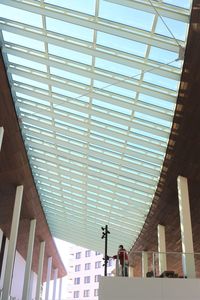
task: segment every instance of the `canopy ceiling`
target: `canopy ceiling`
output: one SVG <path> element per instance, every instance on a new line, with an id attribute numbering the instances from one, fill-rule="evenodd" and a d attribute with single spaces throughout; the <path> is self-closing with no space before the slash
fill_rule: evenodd
<path id="1" fill-rule="evenodd" d="M 111 233 L 109 237 L 109 251 L 114 252 L 120 243 L 130 248 L 139 235 L 151 205 L 160 175 L 171 129 L 182 67 L 183 52 L 187 35 L 191 4 L 189 0 L 176 1 L 134 0 L 75 0 L 71 1 L 55 0 L 42 1 L 20 0 L 1 0 L 0 11 L 1 44 L 15 106 L 33 174 L 43 209 L 53 236 L 94 250 L 103 251 L 104 246 L 101 237 L 101 226 L 108 225 Z"/>

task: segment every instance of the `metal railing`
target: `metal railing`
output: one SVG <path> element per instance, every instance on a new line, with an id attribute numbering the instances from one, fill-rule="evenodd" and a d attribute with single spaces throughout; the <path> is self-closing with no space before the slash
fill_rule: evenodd
<path id="1" fill-rule="evenodd" d="M 117 256 L 115 267 L 113 274 L 116 276 L 127 276 L 127 269 L 129 269 L 128 274 L 129 277 L 160 277 L 183 278 L 200 278 L 200 253 L 193 253 L 171 252 L 162 253 L 158 252 L 135 252 L 131 254 L 131 259 L 129 259 L 129 266 L 125 262 L 125 258 L 123 261 Z M 191 269 L 193 274 L 191 277 Z M 187 269 L 185 268 L 187 264 Z"/>

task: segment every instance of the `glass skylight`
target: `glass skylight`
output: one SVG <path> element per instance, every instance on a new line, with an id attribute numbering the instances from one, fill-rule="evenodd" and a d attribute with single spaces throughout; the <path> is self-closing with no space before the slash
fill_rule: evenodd
<path id="1" fill-rule="evenodd" d="M 170 133 L 178 91 L 183 61 L 179 59 L 179 52 L 186 44 L 191 2 L 190 0 L 175 1 L 137 0 L 64 0 L 1 0 L 0 13 L 1 45 L 12 93 L 31 167 L 40 198 L 52 235 L 87 248 L 102 252 L 104 247 L 101 237 L 101 226 L 108 225 L 111 233 L 109 237 L 109 253 L 115 253 L 119 244 L 124 244 L 127 249 L 132 246 L 142 228 L 151 205 L 160 175 Z"/>

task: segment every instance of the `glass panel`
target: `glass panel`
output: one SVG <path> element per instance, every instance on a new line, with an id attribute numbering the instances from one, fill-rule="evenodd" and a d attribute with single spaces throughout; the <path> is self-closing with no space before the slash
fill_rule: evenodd
<path id="1" fill-rule="evenodd" d="M 107 1 L 81 0 L 47 0 L 42 7 L 43 14 L 30 12 L 40 7 L 40 1 L 26 1 L 25 10 L 21 1 L 6 1 L 7 5 L 0 4 L 0 26 L 3 33 L 0 38 L 12 91 L 21 128 L 34 178 L 47 219 L 48 223 L 53 234 L 60 236 L 69 228 L 73 228 L 73 232 L 65 237 L 69 242 L 85 244 L 86 248 L 102 247 L 102 243 L 96 233 L 103 224 L 108 224 L 115 238 L 109 241 L 111 251 L 115 251 L 116 244 L 131 245 L 139 234 L 152 203 L 167 147 L 175 107 L 183 61 L 178 59 L 179 39 L 183 47 L 186 40 L 188 24 L 167 18 L 157 18 L 156 14 L 137 10 L 126 6 Z M 184 13 L 190 13 L 189 0 L 178 1 L 164 0 L 178 14 L 181 7 L 185 8 Z M 24 23 L 22 34 L 17 34 L 18 22 Z M 59 15 L 66 18 L 66 22 L 58 19 Z M 17 10 L 14 6 L 22 7 Z M 133 38 L 128 37 L 131 32 Z"/>
<path id="2" fill-rule="evenodd" d="M 36 70 L 42 71 L 46 71 L 46 66 L 40 63 L 37 63 L 20 57 L 8 54 L 8 58 L 10 63 L 16 63 L 16 62 L 21 65 L 23 66 L 32 68 Z"/>
<path id="3" fill-rule="evenodd" d="M 11 7 L 6 5 L 0 4 L 0 15 L 4 18 L 10 19 L 10 20 L 19 22 L 38 27 L 42 28 L 42 16 L 41 16 L 37 14 L 26 11 L 13 7 Z"/>
<path id="4" fill-rule="evenodd" d="M 104 1 L 101 0 L 100 11 L 99 15 L 103 18 L 113 21 L 117 22 L 142 29 L 145 30 L 151 31 L 152 24 L 154 16 L 152 14 L 145 12 L 129 8 L 125 6 L 121 5 L 119 5 Z"/>
<path id="5" fill-rule="evenodd" d="M 30 48 L 41 51 L 44 51 L 44 43 L 31 38 L 26 37 L 15 34 L 8 32 L 3 31 L 3 36 L 5 41 L 18 44 L 22 46 Z"/>
<path id="6" fill-rule="evenodd" d="M 170 33 L 173 33 L 173 36 L 178 40 L 185 40 L 186 33 L 188 28 L 188 25 L 182 22 L 163 17 L 163 21 L 160 19 L 158 20 L 156 28 L 156 33 L 170 37 L 172 37 L 172 34 Z M 165 24 L 163 22 L 164 20 Z M 167 28 L 166 26 L 167 24 Z"/>
<path id="7" fill-rule="evenodd" d="M 49 53 L 55 55 L 68 59 L 73 60 L 76 62 L 79 62 L 87 64 L 91 64 L 92 58 L 91 56 L 84 54 L 83 53 L 74 51 L 70 49 L 64 48 L 50 44 L 49 45 Z"/>
<path id="8" fill-rule="evenodd" d="M 164 0 L 164 4 L 165 3 L 176 6 L 180 7 L 187 8 L 189 9 L 191 5 L 191 0 L 180 0 L 182 1 L 178 0 Z"/>
<path id="9" fill-rule="evenodd" d="M 88 41 L 92 41 L 93 37 L 93 30 L 83 27 L 69 23 L 67 23 L 63 21 L 57 20 L 50 18 L 46 18 L 46 22 L 47 30 L 48 30 L 59 33 L 64 35 L 73 37 L 84 40 Z"/>
<path id="10" fill-rule="evenodd" d="M 88 0 L 83 2 L 82 0 L 72 0 L 74 1 L 68 0 L 64 0 L 66 1 L 60 0 L 45 0 L 46 3 L 48 3 L 65 8 L 75 10 L 86 13 L 91 14 L 91 15 L 94 14 L 95 4 L 95 0 Z"/>
<path id="11" fill-rule="evenodd" d="M 112 72 L 130 77 L 132 77 L 136 76 L 142 72 L 137 69 L 135 69 L 131 67 L 126 66 L 122 64 L 120 64 L 106 60 L 98 58 L 96 58 L 95 62 L 95 66 L 98 68 L 106 70 Z M 102 71 L 103 73 L 103 70 Z"/>
<path id="12" fill-rule="evenodd" d="M 126 52 L 132 54 L 138 55 L 139 56 L 144 57 L 146 52 L 147 46 L 147 45 L 130 40 L 120 37 L 110 35 L 102 32 L 98 32 L 97 39 L 97 44 L 113 49 Z"/>

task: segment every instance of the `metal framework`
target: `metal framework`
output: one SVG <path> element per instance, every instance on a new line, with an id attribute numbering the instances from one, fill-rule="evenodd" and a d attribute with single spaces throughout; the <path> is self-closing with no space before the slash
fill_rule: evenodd
<path id="1" fill-rule="evenodd" d="M 133 0 L 76 0 L 72 1 L 48 0 L 1 0 L 0 9 L 1 44 L 14 101 L 34 178 L 46 217 L 53 236 L 94 250 L 103 251 L 103 244 L 100 237 L 100 227 L 107 224 L 111 233 L 109 237 L 108 252 L 115 253 L 118 244 L 123 244 L 128 248 L 133 244 L 141 230 L 152 202 L 159 178 L 169 138 L 183 62 L 179 60 L 179 51 L 185 47 L 191 4 L 189 0 L 179 2 L 147 0 L 143 1 Z"/>

